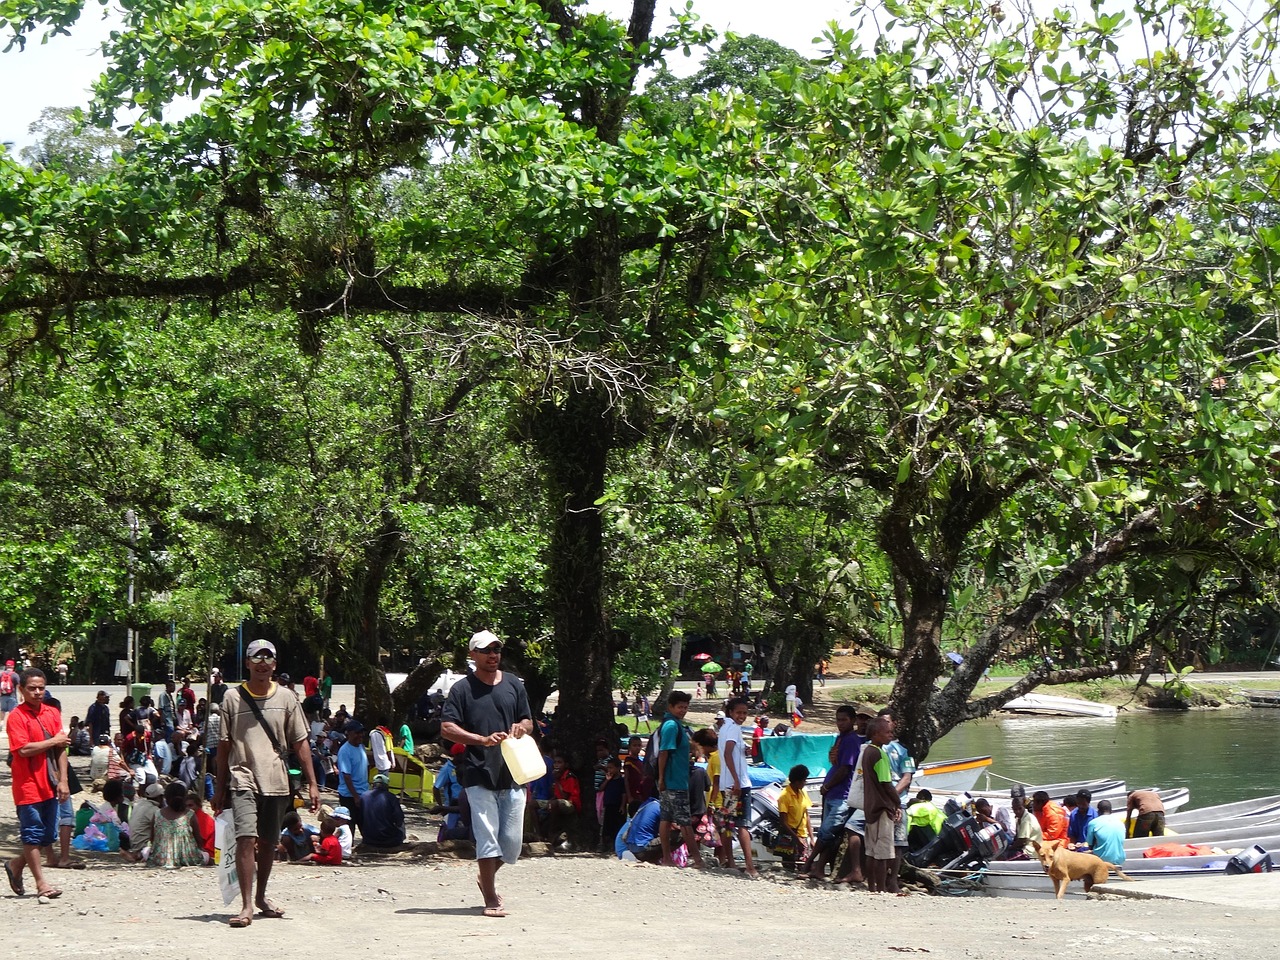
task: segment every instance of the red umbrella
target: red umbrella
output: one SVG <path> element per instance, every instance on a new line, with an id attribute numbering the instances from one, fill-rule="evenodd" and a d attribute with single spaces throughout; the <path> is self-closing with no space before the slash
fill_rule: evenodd
<path id="1" fill-rule="evenodd" d="M 712 656 L 707 653 L 700 653 L 693 656 L 692 660 L 696 662 L 707 661 L 711 660 Z"/>

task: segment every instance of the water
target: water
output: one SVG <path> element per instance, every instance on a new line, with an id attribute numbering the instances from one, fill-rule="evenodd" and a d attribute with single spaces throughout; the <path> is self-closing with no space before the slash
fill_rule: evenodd
<path id="1" fill-rule="evenodd" d="M 1028 783 L 1059 783 L 1100 778 L 1121 778 L 1132 788 L 1155 785 L 1164 788 L 1188 787 L 1191 792 L 1187 809 L 1280 793 L 1280 750 L 1275 749 L 1280 727 L 1280 710 L 1226 710 L 1219 712 L 1136 712 L 1111 720 L 1009 716 L 966 723 L 944 737 L 930 750 L 930 761 L 991 754 L 993 773 Z M 992 775 L 990 789 L 1003 787 L 1006 782 Z M 977 786 L 987 789 L 983 778 Z"/>

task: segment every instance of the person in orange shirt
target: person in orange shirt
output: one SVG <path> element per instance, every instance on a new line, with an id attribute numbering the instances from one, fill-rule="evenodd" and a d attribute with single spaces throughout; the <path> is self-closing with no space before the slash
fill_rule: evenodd
<path id="1" fill-rule="evenodd" d="M 1038 791 L 1033 794 L 1032 801 L 1032 810 L 1040 825 L 1044 841 L 1068 839 L 1068 818 L 1064 809 L 1058 804 L 1051 800 L 1047 792 L 1043 791 Z"/>

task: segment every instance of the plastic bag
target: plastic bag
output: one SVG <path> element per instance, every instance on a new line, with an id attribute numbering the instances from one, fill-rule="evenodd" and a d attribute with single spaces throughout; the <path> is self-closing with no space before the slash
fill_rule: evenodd
<path id="1" fill-rule="evenodd" d="M 236 841 L 234 820 L 232 810 L 228 808 L 223 810 L 214 820 L 215 828 L 215 859 L 218 882 L 224 905 L 230 905 L 239 893 L 239 884 L 236 861 Z"/>

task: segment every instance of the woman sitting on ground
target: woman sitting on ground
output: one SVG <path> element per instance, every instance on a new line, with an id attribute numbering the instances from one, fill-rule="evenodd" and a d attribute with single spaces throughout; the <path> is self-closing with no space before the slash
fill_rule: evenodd
<path id="1" fill-rule="evenodd" d="M 208 859 L 203 849 L 204 845 L 203 838 L 198 834 L 195 812 L 188 807 L 186 786 L 179 781 L 173 781 L 164 790 L 164 805 L 155 820 L 153 845 L 149 860 L 149 865 L 167 868 L 207 865 Z"/>

